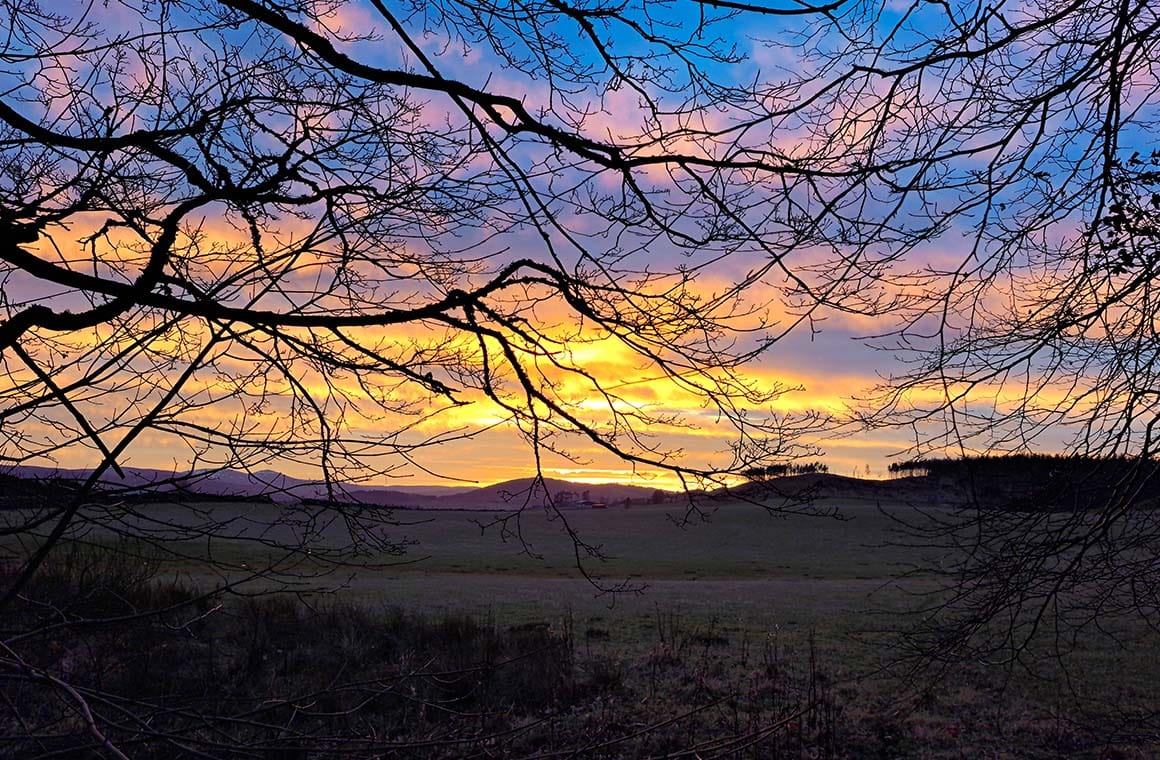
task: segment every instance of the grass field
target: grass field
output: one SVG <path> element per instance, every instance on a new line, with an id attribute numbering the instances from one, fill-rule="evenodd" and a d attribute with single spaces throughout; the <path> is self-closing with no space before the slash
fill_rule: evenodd
<path id="1" fill-rule="evenodd" d="M 839 517 L 770 514 L 750 504 L 728 504 L 685 523 L 680 506 L 646 506 L 565 512 L 562 519 L 538 509 L 525 511 L 515 520 L 499 525 L 497 512 L 397 510 L 389 536 L 409 544 L 404 556 L 372 555 L 363 560 L 388 563 L 386 567 L 338 570 L 319 584 L 365 603 L 494 615 L 517 623 L 569 613 L 615 621 L 654 616 L 657 608 L 676 611 L 699 620 L 714 617 L 756 630 L 779 627 L 857 627 L 869 608 L 898 608 L 906 599 L 894 578 L 915 559 L 914 549 L 891 544 L 898 540 L 889 513 L 872 504 L 833 501 L 818 506 L 837 510 Z M 240 503 L 205 506 L 237 538 L 214 541 L 213 557 L 257 563 L 277 554 L 246 539 L 293 540 L 291 526 L 267 527 L 282 515 L 282 508 L 272 505 Z M 320 530 L 316 548 L 340 547 L 350 540 L 345 524 L 335 522 Z M 140 511 L 163 521 L 194 522 L 184 507 L 154 505 Z M 599 558 L 577 551 L 568 529 L 599 551 Z M 204 582 L 196 563 L 183 563 L 180 570 Z M 192 556 L 207 551 L 198 541 L 186 546 Z M 629 591 L 606 593 L 606 589 L 627 587 Z"/>
<path id="2" fill-rule="evenodd" d="M 834 500 L 816 505 L 841 517 L 780 516 L 748 504 L 724 504 L 704 518 L 683 523 L 680 506 L 670 505 L 565 512 L 561 518 L 530 509 L 516 520 L 497 524 L 497 513 L 461 511 L 396 511 L 389 536 L 409 544 L 406 555 L 369 554 L 361 559 L 374 567 L 343 567 L 311 581 L 338 599 L 373 609 L 404 609 L 431 616 L 465 614 L 505 628 L 530 624 L 567 629 L 583 650 L 583 662 L 613 669 L 621 696 L 658 700 L 658 689 L 679 690 L 692 678 L 705 693 L 674 700 L 676 706 L 741 687 L 771 655 L 812 684 L 820 667 L 833 699 L 852 726 L 844 735 L 878 749 L 825 755 L 856 757 L 1149 757 L 1160 745 L 1147 734 L 1096 739 L 1083 722 L 1083 705 L 1140 713 L 1160 703 L 1153 638 L 1143 633 L 1130 650 L 1093 637 L 1063 671 L 1053 663 L 1031 676 L 996 664 L 976 663 L 926 691 L 875 675 L 876 666 L 891 659 L 883 638 L 863 635 L 875 629 L 904 625 L 919 593 L 933 588 L 930 577 L 897 578 L 921 557 L 902 543 L 891 514 L 911 515 L 903 507 Z M 290 513 L 274 504 L 202 504 L 194 511 L 175 505 L 146 505 L 123 523 L 166 537 L 167 526 L 212 522 L 227 538 L 183 543 L 187 557 L 169 569 L 184 582 L 205 588 L 232 576 L 209 574 L 199 556 L 257 567 L 277 556 L 266 544 L 297 539 L 306 524 L 315 530 L 312 551 L 344 548 L 351 538 L 343 520 L 323 521 L 317 507 Z M 589 580 L 577 569 L 577 551 L 569 531 L 600 551 L 604 559 L 579 554 Z M 658 687 L 656 663 L 671 659 L 679 664 Z M 614 593 L 605 590 L 624 584 L 631 590 Z"/>

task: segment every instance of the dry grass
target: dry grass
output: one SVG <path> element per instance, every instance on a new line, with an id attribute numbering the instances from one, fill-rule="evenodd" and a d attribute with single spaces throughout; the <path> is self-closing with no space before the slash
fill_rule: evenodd
<path id="1" fill-rule="evenodd" d="M 44 630 L 17 643 L 27 661 L 98 696 L 94 707 L 132 757 L 354 757 L 863 758 L 1152 757 L 1160 752 L 1149 708 L 1159 703 L 1149 637 L 1139 639 L 1132 656 L 1098 641 L 1086 642 L 1071 684 L 1047 667 L 1043 681 L 978 663 L 931 683 L 874 676 L 882 643 L 848 636 L 885 621 L 860 611 L 873 606 L 902 609 L 908 598 L 896 589 L 867 599 L 893 572 L 899 551 L 868 548 L 856 557 L 853 547 L 881 539 L 886 523 L 866 509 L 849 523 L 771 522 L 762 515 L 720 514 L 714 523 L 649 542 L 617 567 L 652 584 L 644 596 L 617 599 L 614 608 L 581 580 L 560 578 L 555 554 L 537 575 L 534 562 L 491 537 L 487 547 L 463 514 L 443 526 L 423 525 L 425 548 L 440 557 L 431 572 L 421 565 L 364 573 L 336 595 L 199 598 L 208 577 L 183 564 L 193 581 L 175 584 L 157 559 L 123 546 L 116 553 L 75 548 L 56 553 L 5 630 Z M 17 747 L 3 757 L 77 756 L 93 739 L 56 693 L 35 678 L 7 676 L 0 686 L 0 746 Z M 587 529 L 624 543 L 627 529 L 664 515 L 585 515 Z M 677 547 L 684 546 L 699 580 L 673 578 Z M 545 522 L 529 530 L 543 549 L 554 526 Z M 738 553 L 716 559 L 735 539 Z M 752 563 L 764 555 L 764 576 Z"/>

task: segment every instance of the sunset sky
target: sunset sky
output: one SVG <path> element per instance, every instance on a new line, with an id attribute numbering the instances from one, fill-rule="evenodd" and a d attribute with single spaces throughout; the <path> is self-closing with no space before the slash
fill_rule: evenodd
<path id="1" fill-rule="evenodd" d="M 867 431 L 849 420 L 872 409 L 874 388 L 909 369 L 890 336 L 903 312 L 866 306 L 929 296 L 982 249 L 971 223 L 986 212 L 969 208 L 917 246 L 870 240 L 835 299 L 850 308 L 803 309 L 793 279 L 820 291 L 841 271 L 846 230 L 820 243 L 795 228 L 795 212 L 817 202 L 801 190 L 745 182 L 742 168 L 730 175 L 745 191 L 722 195 L 738 209 L 721 215 L 738 226 L 702 249 L 679 241 L 696 239 L 703 218 L 678 212 L 700 190 L 671 163 L 636 167 L 631 179 L 675 220 L 667 238 L 585 209 L 615 201 L 623 176 L 584 159 L 559 165 L 552 147 L 532 140 L 503 145 L 542 194 L 554 227 L 506 216 L 523 213 L 518 200 L 486 195 L 510 176 L 475 153 L 440 175 L 413 155 L 427 144 L 394 146 L 388 138 L 368 162 L 405 164 L 426 185 L 414 219 L 359 230 L 357 257 L 339 256 L 310 213 L 268 213 L 259 223 L 218 202 L 196 207 L 177 237 L 188 282 L 233 284 L 214 294 L 261 310 L 300 305 L 340 311 L 342 286 L 373 307 L 412 308 L 479 285 L 511 261 L 549 261 L 591 285 L 639 280 L 642 298 L 611 296 L 604 309 L 639 309 L 640 324 L 648 324 L 649 310 L 701 302 L 726 330 L 711 340 L 740 356 L 778 337 L 727 377 L 713 369 L 669 379 L 641 351 L 700 351 L 695 329 L 665 336 L 661 312 L 656 336 L 625 329 L 618 340 L 595 328 L 539 283 L 502 290 L 491 296 L 537 382 L 585 423 L 649 455 L 664 450 L 688 467 L 727 468 L 746 419 L 782 421 L 802 433 L 781 455 L 825 460 L 833 473 L 883 477 L 891 460 L 911 456 L 917 433 L 939 439 L 941 421 Z M 295 428 L 302 409 L 294 394 L 322 398 L 321 416 L 333 415 L 356 442 L 385 436 L 406 455 L 374 463 L 372 482 L 426 484 L 453 480 L 485 484 L 529 475 L 538 464 L 544 475 L 583 482 L 632 481 L 677 487 L 677 475 L 627 463 L 580 434 L 565 432 L 536 454 L 508 415 L 473 385 L 470 367 L 501 353 L 493 339 L 475 341 L 436 319 L 350 330 L 364 357 L 379 353 L 415 372 L 406 382 L 365 385 L 356 371 L 322 371 L 308 361 L 292 362 L 288 377 L 251 372 L 282 345 L 253 329 L 216 345 L 205 326 L 166 325 L 145 315 L 131 329 L 160 331 L 122 380 L 102 377 L 82 355 L 91 345 L 115 354 L 124 338 L 104 325 L 40 345 L 31 360 L 56 369 L 60 385 L 94 373 L 100 380 L 76 403 L 110 430 L 131 422 L 203 346 L 206 365 L 181 388 L 181 413 L 164 416 L 119 457 L 123 464 L 177 470 L 213 464 L 212 446 L 183 443 L 182 431 L 235 429 L 274 442 L 287 435 L 314 435 Z M 939 102 L 939 85 L 916 85 L 913 107 L 884 113 L 874 86 L 855 92 L 809 118 L 794 116 L 760 133 L 761 119 L 732 136 L 748 104 L 722 102 L 692 109 L 648 72 L 634 85 L 605 81 L 596 52 L 580 38 L 550 51 L 595 74 L 561 85 L 528 63 L 536 49 L 494 50 L 479 40 L 451 39 L 415 13 L 405 17 L 415 48 L 409 50 L 369 1 L 342 3 L 309 23 L 344 55 L 381 69 L 438 70 L 438 76 L 519 100 L 527 110 L 592 140 L 631 145 L 636 156 L 681 155 L 707 160 L 760 150 L 791 163 L 809 155 L 839 178 L 841 162 L 823 151 L 860 145 L 880 125 L 880 140 L 903 151 L 931 120 L 968 118 L 971 100 Z M 44 66 L 30 84 L 19 65 L 3 73 L 3 83 L 23 94 L 27 116 L 68 132 L 84 114 L 102 113 L 123 133 L 148 122 L 147 98 L 131 107 L 108 95 L 127 80 L 152 88 L 149 57 L 87 80 L 83 66 Z M 795 83 L 792 96 L 824 104 L 826 72 L 782 42 L 808 31 L 808 19 L 744 14 L 710 29 L 739 56 L 736 62 L 702 61 L 706 72 L 734 84 Z M 78 213 L 26 250 L 63 266 L 130 281 L 149 256 L 127 224 L 108 227 L 105 212 Z M 422 93 L 383 120 L 432 134 L 432 146 L 477 118 L 498 136 L 509 112 L 465 115 L 452 97 Z M 947 22 L 938 3 L 927 9 L 886 1 L 873 14 L 850 19 L 877 40 L 931 46 L 924 33 Z M 74 410 L 57 409 L 27 426 L 25 446 L 45 452 L 35 463 L 86 467 L 98 453 L 84 434 L 57 440 Z M 1049 407 L 1067 392 L 1064 387 L 1035 389 L 1031 362 L 1025 370 L 982 380 L 964 410 L 981 416 L 1035 396 Z M 235 144 L 276 155 L 291 128 L 330 136 L 352 127 L 336 114 L 303 109 L 261 134 L 238 133 Z M 1001 277 L 977 294 L 948 332 L 1037 293 L 1038 282 Z M 42 303 L 77 309 L 78 294 L 17 271 L 4 280 L 9 304 Z M 898 202 L 865 189 L 861 208 L 867 219 L 930 215 L 962 188 L 953 186 L 942 195 Z M 84 16 L 105 34 L 133 33 L 159 21 L 114 2 L 60 10 Z M 690 378 L 707 387 L 721 381 L 752 392 L 727 415 L 681 384 Z M 669 33 L 698 43 L 705 5 L 665 4 Z M 282 458 L 253 452 L 254 463 L 308 478 L 319 464 L 304 447 Z M 1045 248 L 1076 234 L 1086 222 L 1079 203 L 1061 212 L 1041 237 Z M 998 209 L 1032 191 L 1051 197 L 1053 177 L 1040 172 L 1032 184 L 1004 183 L 992 200 Z M 1066 114 L 1047 123 L 1051 160 L 1078 155 Z M 645 43 L 625 26 L 604 29 L 610 49 L 632 54 Z M 39 366 L 6 357 L 9 387 L 35 383 Z M 220 40 L 238 43 L 240 56 L 262 56 L 270 45 L 227 29 Z M 177 62 L 162 72 L 197 92 L 199 64 Z M 359 152 L 324 180 L 358 184 Z M 181 172 L 155 178 L 154 194 L 180 196 Z M 280 289 L 261 289 L 269 252 L 281 270 Z M 914 391 L 908 401 L 938 403 L 948 388 Z M 973 153 L 946 170 L 967 173 L 986 163 Z M 541 345 L 521 344 L 520 319 L 534 325 Z M 254 159 L 227 156 L 218 160 L 244 174 Z M 1065 432 L 1037 437 L 1039 448 L 1059 448 Z M 475 220 L 471 204 L 479 196 L 496 202 Z M 736 232 L 749 226 L 773 231 L 748 239 Z M 627 434 L 618 425 L 636 416 L 646 421 Z M 458 406 L 430 389 L 453 387 Z M 649 125 L 677 136 L 647 140 Z M 331 334 L 322 350 L 348 350 Z M 239 90 L 247 78 L 217 72 Z M 178 13 L 163 23 L 196 26 Z M 315 334 L 290 330 L 282 337 L 305 340 Z M 638 207 L 609 207 L 631 219 Z M 832 176 L 828 192 L 846 198 Z M 984 128 L 963 142 L 991 137 Z M 457 247 L 459 261 L 440 259 Z M 430 211 L 436 201 L 456 211 Z M 599 286 L 582 292 L 603 299 Z M 341 42 L 343 33 L 369 36 Z M 1012 20 L 1028 9 L 1011 6 Z"/>

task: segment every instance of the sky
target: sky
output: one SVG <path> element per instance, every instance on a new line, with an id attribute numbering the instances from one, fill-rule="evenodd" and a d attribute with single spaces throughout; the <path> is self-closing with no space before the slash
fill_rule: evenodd
<path id="1" fill-rule="evenodd" d="M 642 92 L 668 107 L 694 97 L 682 70 L 651 69 L 649 58 L 635 62 L 643 91 L 609 80 L 595 50 L 578 37 L 549 40 L 547 59 L 507 38 L 511 46 L 493 48 L 478 33 L 479 19 L 459 18 L 461 36 L 449 35 L 436 4 L 424 6 L 427 15 L 388 5 L 412 32 L 417 50 L 401 45 L 371 2 L 342 2 L 312 24 L 333 38 L 350 31 L 367 38 L 335 44 L 341 52 L 373 65 L 424 70 L 423 56 L 447 78 L 519 99 L 531 114 L 549 110 L 549 124 L 575 120 L 582 135 L 640 142 L 651 116 L 641 105 Z M 303 364 L 300 382 L 331 404 L 357 438 L 400 432 L 392 441 L 431 443 L 411 456 L 378 464 L 372 482 L 420 485 L 458 481 L 485 484 L 525 476 L 538 467 L 544 475 L 582 482 L 632 481 L 674 488 L 676 475 L 625 462 L 582 436 L 564 435 L 554 441 L 568 456 L 533 448 L 499 409 L 476 391 L 459 394 L 464 406 L 448 406 L 411 386 L 363 387 L 340 371 L 324 378 Z M 848 422 L 852 413 L 866 410 L 874 388 L 906 368 L 881 335 L 897 323 L 824 307 L 737 370 L 736 378 L 772 396 L 741 404 L 744 415 L 771 415 L 801 428 L 789 455 L 827 462 L 832 472 L 884 478 L 889 462 L 913 455 L 915 429 L 864 429 Z M 587 256 L 624 273 L 692 272 L 683 287 L 706 299 L 750 275 L 755 281 L 742 305 L 762 308 L 734 319 L 739 352 L 793 323 L 796 312 L 775 293 L 790 281 L 770 260 L 793 232 L 785 221 L 769 244 L 682 249 L 675 239 L 616 230 L 560 188 L 578 188 L 615 199 L 619 181 L 615 173 L 584 174 L 590 167 L 554 163 L 553 151 L 533 142 L 511 144 L 512 155 L 554 205 L 562 226 L 545 234 L 566 266 L 579 266 Z M 648 415 L 637 451 L 653 446 L 681 454 L 675 460 L 693 467 L 727 466 L 738 429 L 702 399 L 683 391 L 619 342 L 577 325 L 560 303 L 547 301 L 517 313 L 534 317 L 547 337 L 574 334 L 568 365 L 589 373 L 616 395 L 613 410 Z M 182 429 L 247 425 L 272 437 L 296 434 L 290 381 L 272 385 L 243 379 L 256 354 L 238 347 L 214 355 L 212 371 L 199 374 L 183 392 L 187 410 L 142 436 L 121 457 L 123 464 L 179 470 L 212 464 L 212 452 L 179 441 Z M 688 37 L 685 55 L 715 41 L 736 54 L 734 62 L 703 62 L 706 72 L 732 84 L 751 83 L 774 101 L 779 83 L 805 77 L 792 97 L 826 97 L 822 87 L 833 74 L 782 43 L 811 32 L 805 17 L 741 16 L 712 27 L 713 40 L 698 33 L 704 6 L 689 2 L 661 6 L 671 35 Z M 479 258 L 481 271 L 492 271 L 506 261 L 548 255 L 538 231 L 514 221 L 486 217 L 475 226 L 439 231 L 434 245 L 408 225 L 378 253 L 380 265 L 405 278 L 377 290 L 388 303 L 410 304 L 438 295 L 438 277 L 416 286 L 414 276 L 450 240 Z M 812 151 L 818 130 L 858 145 L 876 118 L 886 123 L 882 139 L 903 144 L 932 133 L 932 119 L 955 123 L 973 108 L 970 98 L 947 100 L 960 109 L 875 111 L 880 92 L 853 92 L 825 115 L 830 123 L 814 124 L 793 117 L 746 131 L 732 147 L 763 147 L 793 159 Z M 177 58 L 154 72 L 142 52 L 140 61 L 72 85 L 91 109 L 119 116 L 122 130 L 147 121 L 148 107 L 128 108 L 111 100 L 116 81 L 147 89 L 165 75 L 196 91 L 196 66 Z M 898 260 L 887 228 L 880 246 L 866 246 L 882 271 L 905 265 L 915 272 L 952 271 L 980 244 L 969 224 L 984 212 L 973 209 Z M 229 212 L 209 205 L 185 242 L 203 254 L 195 263 L 207 278 L 246 272 L 251 232 Z M 928 45 L 925 35 L 949 6 L 912 9 L 907 24 L 895 27 L 910 5 L 863 3 L 842 22 L 881 40 L 890 33 L 899 47 Z M 579 372 L 564 372 L 541 357 L 535 361 L 544 383 L 582 419 L 597 427 L 614 425 L 608 406 Z M 437 350 L 467 354 L 477 349 L 448 340 L 429 322 L 399 330 L 359 335 L 394 355 L 418 357 Z M 805 199 L 798 188 L 780 195 L 757 186 L 728 198 L 740 220 L 767 225 Z M 109 35 L 149 28 L 156 10 L 112 2 L 100 7 L 76 4 Z M 19 84 L 36 63 L 11 64 L 1 75 L 10 92 L 69 90 L 68 77 L 84 77 L 82 68 L 44 67 L 33 84 Z M 150 370 L 144 363 L 137 377 L 102 399 L 83 399 L 93 415 L 115 426 L 124 410 L 108 399 L 151 399 L 164 391 L 144 381 Z M 685 175 L 654 167 L 637 170 L 638 182 L 656 192 L 657 206 L 677 210 L 691 187 Z M 18 274 L 4 280 L 9 303 L 38 301 L 70 307 L 75 296 Z M 949 196 L 899 205 L 870 193 L 861 199 L 864 216 L 933 217 Z M 285 214 L 265 219 L 257 235 L 271 248 L 311 235 L 315 220 Z M 418 96 L 413 123 L 437 132 L 463 120 L 450 99 Z M 96 453 L 83 439 L 57 447 L 51 429 L 36 430 L 27 427 L 60 466 L 85 466 Z M 788 270 L 825 283 L 833 251 L 801 244 Z M 44 121 L 67 131 L 74 116 L 62 96 L 20 106 Z M 744 102 L 697 110 L 698 125 L 727 130 L 746 114 Z M 498 168 L 469 162 L 450 174 L 476 180 L 480 198 L 503 183 Z M 597 22 L 615 54 L 639 53 L 643 44 L 629 28 Z M 184 328 L 160 335 L 157 356 L 175 356 L 197 345 L 198 331 Z M 308 478 L 318 464 L 305 447 L 286 458 L 256 463 Z M 640 154 L 663 149 L 711 158 L 721 146 L 681 136 L 662 146 L 639 147 Z M 304 287 L 333 275 L 330 259 L 297 264 L 292 281 Z M 109 247 L 92 266 L 134 268 L 134 260 L 116 261 L 113 251 L 126 252 L 115 229 L 102 238 Z M 1051 194 L 1053 189 L 1011 183 L 996 191 L 995 205 L 1019 204 L 1021 193 Z M 101 228 L 105 218 L 97 214 L 69 219 L 72 244 Z M 97 330 L 70 347 L 43 345 L 37 359 L 52 365 L 51 351 L 81 350 L 85 341 L 115 340 Z M 916 103 L 957 86 L 951 82 L 916 85 Z M 674 228 L 694 234 L 704 218 L 672 212 Z M 272 135 L 236 137 L 277 149 L 280 127 L 271 122 Z M 1048 145 L 1063 168 L 1076 148 L 1064 141 Z M 1072 209 L 1048 233 L 1074 229 L 1083 220 Z M 24 382 L 33 371 L 9 358 L 9 381 Z M 376 160 L 409 161 L 411 145 L 388 150 Z M 34 250 L 46 258 L 61 256 L 57 235 Z M 453 386 L 454 369 L 415 364 Z M 824 49 L 839 42 L 831 27 L 814 40 Z M 1062 113 L 1045 127 L 1066 134 L 1070 118 Z M 1016 20 L 1031 7 L 1009 2 L 1003 11 Z M 996 408 L 1012 402 L 997 386 L 989 402 Z M 1039 446 L 1063 446 L 1062 434 L 1042 437 Z M 679 125 L 677 115 L 654 117 L 670 129 Z M 344 129 L 321 114 L 317 129 Z M 238 41 L 244 59 L 249 44 L 225 32 L 222 42 Z M 984 142 L 992 133 L 984 128 L 965 141 Z M 178 9 L 165 22 L 178 26 L 187 21 Z M 469 284 L 481 274 L 450 274 Z M 156 192 L 168 193 L 167 178 L 158 178 Z M 564 22 L 540 31 L 576 30 Z M 336 172 L 359 176 L 357 164 Z M 871 297 L 871 286 L 847 298 Z M 51 413 L 68 426 L 66 409 Z M 151 371 L 168 374 L 160 358 Z M 675 279 L 651 282 L 653 290 Z M 590 65 L 591 77 L 575 74 Z"/>

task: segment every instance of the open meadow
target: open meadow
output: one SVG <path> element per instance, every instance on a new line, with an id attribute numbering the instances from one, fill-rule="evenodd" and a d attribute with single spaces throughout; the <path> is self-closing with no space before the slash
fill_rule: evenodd
<path id="1" fill-rule="evenodd" d="M 908 676 L 898 667 L 901 651 L 888 631 L 910 625 L 910 611 L 936 587 L 932 576 L 902 574 L 924 558 L 919 549 L 901 544 L 895 516 L 915 517 L 911 507 L 835 499 L 814 505 L 832 516 L 773 515 L 751 504 L 727 503 L 685 522 L 681 504 L 566 511 L 556 515 L 530 508 L 505 522 L 497 512 L 398 510 L 389 536 L 408 545 L 405 555 L 368 553 L 359 567 L 298 564 L 289 579 L 307 613 L 255 607 L 244 613 L 222 608 L 235 627 L 220 636 L 252 639 L 262 658 L 291 646 L 274 633 L 252 634 L 254 628 L 276 630 L 275 616 L 291 614 L 284 636 L 293 641 L 318 615 L 357 664 L 381 620 L 470 621 L 467 626 L 506 635 L 543 635 L 566 649 L 567 677 L 546 679 L 555 685 L 532 699 L 545 708 L 562 688 L 573 696 L 555 705 L 550 739 L 529 728 L 509 756 L 533 756 L 543 741 L 560 750 L 594 735 L 605 757 L 695 757 L 675 749 L 701 746 L 703 757 L 1151 757 L 1160 745 L 1137 725 L 1159 699 L 1154 636 L 1130 629 L 1124 646 L 1092 635 L 1062 665 L 1046 642 L 1032 672 L 1003 662 L 973 662 L 952 670 Z M 248 503 L 140 504 L 120 523 L 166 538 L 166 529 L 212 520 L 220 536 L 209 542 L 168 542 L 185 558 L 159 564 L 156 579 L 203 591 L 278 561 L 272 543 L 294 543 L 305 524 L 317 533 L 306 548 L 320 555 L 351 540 L 347 523 L 315 507 Z M 261 592 L 278 585 L 267 577 L 237 589 L 244 593 Z M 603 557 L 578 554 L 573 534 Z M 85 538 L 100 545 L 112 540 L 95 530 Z M 674 726 L 658 727 L 675 714 L 686 716 Z M 213 571 L 199 557 L 219 563 Z"/>
<path id="2" fill-rule="evenodd" d="M 630 626 L 654 617 L 658 608 L 700 620 L 713 618 L 750 631 L 873 628 L 871 610 L 906 607 L 909 595 L 896 578 L 919 559 L 914 548 L 900 545 L 890 506 L 836 499 L 817 504 L 824 516 L 772 514 L 752 504 L 730 502 L 691 516 L 678 504 L 568 510 L 554 515 L 535 507 L 517 513 L 422 510 L 395 510 L 389 538 L 406 544 L 404 555 L 372 553 L 359 559 L 365 567 L 339 566 L 314 582 L 341 597 L 372 605 L 401 605 L 426 612 L 454 611 L 487 616 L 515 624 L 565 615 L 592 616 Z M 211 555 L 256 567 L 281 555 L 253 540 L 295 542 L 295 524 L 309 522 L 319 533 L 313 549 L 342 548 L 349 539 L 348 526 L 340 519 L 319 527 L 312 514 L 322 509 L 254 503 L 196 505 L 230 527 L 234 539 L 214 538 Z M 155 504 L 136 510 L 163 522 L 196 524 L 204 516 L 177 505 Z M 178 565 L 175 571 L 200 585 L 213 582 L 194 559 Z M 182 547 L 193 557 L 210 550 L 195 540 Z M 910 592 L 925 588 L 920 578 L 905 584 Z M 291 524 L 277 524 L 290 512 L 300 512 Z M 569 530 L 594 552 L 578 549 Z"/>

